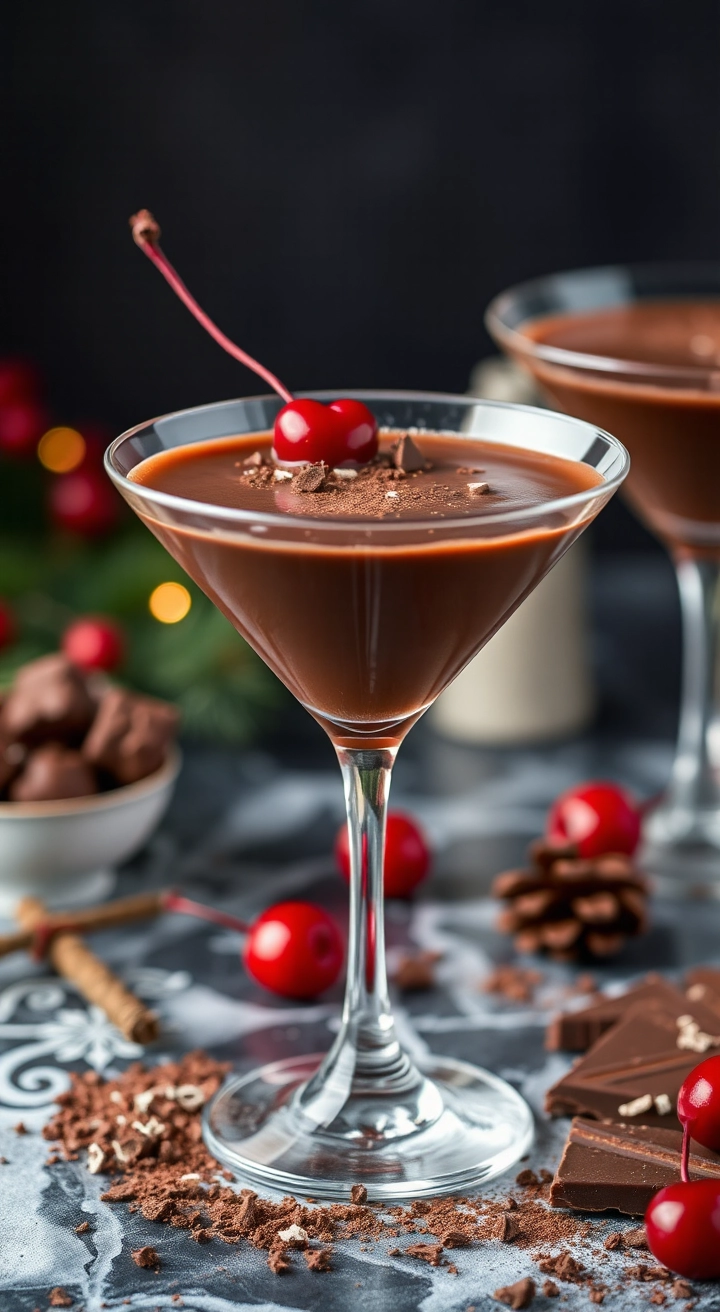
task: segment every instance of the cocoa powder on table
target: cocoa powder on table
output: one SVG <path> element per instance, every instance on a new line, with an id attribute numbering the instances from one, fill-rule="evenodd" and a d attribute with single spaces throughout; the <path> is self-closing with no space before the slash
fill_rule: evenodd
<path id="1" fill-rule="evenodd" d="M 229 1067 L 198 1051 L 150 1069 L 134 1063 L 119 1078 L 106 1081 L 94 1072 L 71 1073 L 71 1089 L 57 1099 L 59 1109 L 42 1134 L 54 1143 L 53 1159 L 78 1160 L 82 1154 L 91 1173 L 110 1177 L 102 1199 L 113 1204 L 123 1203 L 146 1219 L 184 1230 L 198 1244 L 216 1240 L 233 1245 L 245 1242 L 266 1253 L 271 1270 L 280 1275 L 301 1259 L 313 1273 L 331 1271 L 332 1243 L 355 1238 L 363 1247 L 404 1235 L 415 1237 L 405 1248 L 388 1247 L 387 1257 L 418 1259 L 451 1275 L 458 1270 L 446 1253 L 479 1242 L 504 1243 L 529 1252 L 545 1281 L 546 1296 L 565 1282 L 585 1285 L 591 1302 L 602 1302 L 608 1287 L 585 1271 L 585 1264 L 566 1252 L 570 1244 L 578 1254 L 587 1246 L 587 1268 L 595 1267 L 598 1259 L 590 1244 L 594 1235 L 601 1245 L 606 1230 L 568 1212 L 551 1209 L 547 1203 L 551 1172 L 522 1170 L 515 1181 L 515 1192 L 503 1198 L 453 1197 L 414 1200 L 408 1206 L 367 1204 L 367 1191 L 360 1183 L 351 1188 L 348 1202 L 321 1205 L 287 1196 L 278 1202 L 260 1197 L 252 1190 L 230 1188 L 232 1177 L 208 1152 L 202 1138 L 202 1108 L 221 1086 Z M 669 1292 L 673 1277 L 662 1268 L 636 1262 L 637 1249 L 642 1246 L 642 1231 L 626 1231 L 617 1247 L 617 1256 L 636 1260 L 621 1272 L 623 1282 L 651 1283 Z M 161 1259 L 149 1244 L 131 1254 L 138 1264 L 157 1271 Z M 598 1251 L 608 1261 L 610 1254 L 600 1246 Z M 616 1246 L 608 1235 L 607 1249 Z"/>

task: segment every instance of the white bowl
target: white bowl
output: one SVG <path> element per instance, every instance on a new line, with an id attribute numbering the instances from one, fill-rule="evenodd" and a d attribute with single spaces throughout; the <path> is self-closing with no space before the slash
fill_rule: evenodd
<path id="1" fill-rule="evenodd" d="M 107 896 L 116 879 L 112 869 L 140 850 L 167 810 L 181 764 L 181 753 L 173 747 L 161 769 L 140 781 L 89 797 L 39 802 L 0 802 L 0 915 L 10 915 L 19 898 L 30 895 L 39 897 L 50 906 L 63 907 L 93 902 Z"/>

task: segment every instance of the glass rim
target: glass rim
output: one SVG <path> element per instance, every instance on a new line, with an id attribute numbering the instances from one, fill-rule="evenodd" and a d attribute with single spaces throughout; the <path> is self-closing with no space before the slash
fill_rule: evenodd
<path id="1" fill-rule="evenodd" d="M 499 293 L 489 303 L 484 316 L 485 325 L 493 338 L 505 348 L 554 364 L 570 368 L 631 375 L 647 381 L 677 379 L 691 383 L 720 376 L 720 365 L 668 365 L 576 351 L 536 341 L 521 330 L 523 326 L 512 326 L 506 321 L 507 312 L 516 301 L 530 294 L 561 287 L 567 281 L 579 278 L 600 280 L 604 276 L 628 275 L 634 277 L 679 279 L 698 280 L 711 273 L 718 284 L 717 299 L 720 299 L 720 261 L 669 261 L 589 266 L 547 274 L 515 284 Z M 617 304 L 632 304 L 649 299 L 663 299 L 661 290 L 648 294 L 640 294 L 623 302 L 619 298 Z M 683 294 L 669 285 L 664 298 L 679 297 Z M 531 323 L 541 316 L 534 316 L 521 322 Z M 613 308 L 604 301 L 601 308 Z M 696 390 L 709 390 L 705 387 Z"/>
<path id="2" fill-rule="evenodd" d="M 603 438 L 620 461 L 620 467 L 609 477 L 602 476 L 602 482 L 581 491 L 526 507 L 497 513 L 448 517 L 430 522 L 437 542 L 449 530 L 536 520 L 550 513 L 572 509 L 593 501 L 600 494 L 611 494 L 621 485 L 630 467 L 629 453 L 619 439 L 593 424 L 547 408 L 491 400 L 464 395 L 407 390 L 367 389 L 319 390 L 295 393 L 298 399 L 308 397 L 325 402 L 343 396 L 368 402 L 373 400 L 435 402 L 490 410 L 519 411 L 547 422 L 551 419 L 578 429 L 584 429 L 592 439 Z M 127 429 L 112 441 L 104 453 L 104 467 L 118 490 L 185 515 L 200 515 L 238 525 L 260 525 L 308 530 L 314 532 L 384 534 L 407 533 L 429 523 L 425 520 L 387 520 L 297 515 L 276 511 L 256 511 L 220 506 L 159 491 L 128 478 L 113 463 L 120 446 L 161 421 L 245 403 L 279 400 L 271 392 L 213 402 L 160 415 Z M 430 428 L 428 434 L 442 431 Z M 224 440 L 220 436 L 206 440 Z"/>

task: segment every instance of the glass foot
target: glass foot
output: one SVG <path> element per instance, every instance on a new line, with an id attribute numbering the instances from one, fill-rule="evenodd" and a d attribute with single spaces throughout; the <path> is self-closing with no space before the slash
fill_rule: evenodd
<path id="1" fill-rule="evenodd" d="M 415 1064 L 421 1078 L 414 1088 L 402 1093 L 359 1092 L 350 1096 L 329 1124 L 318 1124 L 302 1106 L 302 1090 L 320 1066 L 321 1055 L 275 1062 L 244 1076 L 235 1077 L 221 1089 L 205 1113 L 204 1138 L 213 1155 L 252 1185 L 319 1199 L 348 1201 L 352 1184 L 364 1184 L 371 1200 L 425 1197 L 469 1189 L 507 1171 L 527 1150 L 533 1138 L 532 1114 L 522 1097 L 502 1079 L 469 1064 L 448 1058 L 430 1057 Z"/>
<path id="2" fill-rule="evenodd" d="M 652 877 L 657 891 L 667 896 L 694 897 L 720 897 L 720 812 L 716 807 L 705 809 L 689 809 L 669 799 L 655 808 L 647 815 L 643 827 L 643 842 L 639 857 L 641 865 Z"/>

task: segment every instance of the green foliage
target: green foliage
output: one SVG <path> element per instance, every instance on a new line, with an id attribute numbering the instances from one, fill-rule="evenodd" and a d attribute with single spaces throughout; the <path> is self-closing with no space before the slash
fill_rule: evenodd
<path id="1" fill-rule="evenodd" d="M 128 656 L 118 678 L 139 690 L 177 702 L 182 709 L 184 730 L 194 735 L 246 742 L 270 716 L 284 694 L 280 684 L 230 625 L 145 528 L 131 520 L 101 542 L 53 536 L 39 531 L 30 513 L 23 527 L 34 531 L 5 533 L 4 504 L 12 490 L 13 500 L 19 487 L 4 483 L 5 464 L 0 472 L 0 516 L 5 536 L 0 537 L 0 596 L 10 603 L 19 622 L 19 640 L 0 654 L 0 685 L 7 686 L 19 664 L 58 647 L 63 630 L 79 615 L 100 614 L 114 618 L 125 632 Z M 154 587 L 165 581 L 180 581 L 190 590 L 192 606 L 186 618 L 172 626 L 160 623 L 151 616 L 147 603 Z"/>

